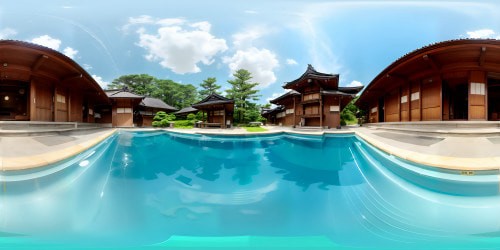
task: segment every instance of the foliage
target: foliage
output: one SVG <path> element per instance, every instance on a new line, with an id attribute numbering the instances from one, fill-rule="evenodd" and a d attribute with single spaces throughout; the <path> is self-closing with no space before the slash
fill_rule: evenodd
<path id="1" fill-rule="evenodd" d="M 267 129 L 260 127 L 244 127 L 242 128 L 246 129 L 247 132 L 263 132 L 267 131 Z"/>
<path id="2" fill-rule="evenodd" d="M 221 88 L 221 86 L 216 84 L 215 85 L 216 79 L 215 77 L 210 77 L 202 81 L 204 82 L 200 84 L 200 86 L 202 89 L 198 92 L 199 94 L 201 99 L 202 99 L 214 93 L 219 94 L 222 92 L 216 91 Z"/>
<path id="3" fill-rule="evenodd" d="M 196 120 L 203 121 L 205 120 L 204 115 L 202 111 L 198 111 L 196 114 Z"/>
<path id="4" fill-rule="evenodd" d="M 108 87 L 108 89 L 120 89 L 127 87 L 132 92 L 139 95 L 147 96 L 157 98 L 162 100 L 166 103 L 180 109 L 181 108 L 189 106 L 198 100 L 198 93 L 195 86 L 188 84 L 182 84 L 166 79 L 158 79 L 152 76 L 145 74 L 134 74 L 128 75 L 121 76 L 113 81 Z"/>
<path id="5" fill-rule="evenodd" d="M 263 105 L 262 104 L 262 108 L 266 108 L 267 109 L 271 108 L 271 103 L 267 103 Z"/>
<path id="6" fill-rule="evenodd" d="M 252 77 L 250 72 L 244 69 L 239 69 L 233 74 L 234 78 L 233 80 L 228 80 L 228 83 L 233 87 L 227 91 L 229 97 L 235 101 L 235 109 L 234 113 L 237 115 L 234 117 L 236 123 L 244 123 L 249 121 L 248 119 L 253 116 L 249 115 L 245 116 L 245 113 L 253 108 L 257 107 L 251 100 L 255 101 L 259 100 L 258 90 L 254 89 L 260 83 L 251 83 L 250 81 Z"/>
<path id="7" fill-rule="evenodd" d="M 167 127 L 169 126 L 169 122 L 175 120 L 175 115 L 173 114 L 168 114 L 163 111 L 158 111 L 153 118 L 153 122 L 152 123 L 153 127 Z"/>
<path id="8" fill-rule="evenodd" d="M 250 105 L 250 106 L 244 114 L 244 122 L 251 122 L 260 121 L 262 118 L 259 108 L 251 107 L 256 105 L 254 105 Z"/>
<path id="9" fill-rule="evenodd" d="M 196 115 L 192 113 L 187 115 L 187 120 L 191 121 L 196 120 Z"/>
<path id="10" fill-rule="evenodd" d="M 194 120 L 177 120 L 176 122 L 175 120 L 174 127 L 177 128 L 193 128 L 194 126 Z"/>
<path id="11" fill-rule="evenodd" d="M 354 105 L 354 104 L 358 97 L 357 97 L 351 101 L 342 111 L 340 114 L 341 120 L 341 125 L 344 126 L 347 124 L 357 124 L 357 114 L 361 113 L 360 112 L 357 106 Z"/>
<path id="12" fill-rule="evenodd" d="M 122 89 L 126 87 L 131 91 L 138 95 L 153 96 L 156 90 L 156 78 L 152 76 L 145 74 L 134 74 L 132 75 L 125 75 L 113 80 L 111 84 L 108 85 L 108 89 Z"/>

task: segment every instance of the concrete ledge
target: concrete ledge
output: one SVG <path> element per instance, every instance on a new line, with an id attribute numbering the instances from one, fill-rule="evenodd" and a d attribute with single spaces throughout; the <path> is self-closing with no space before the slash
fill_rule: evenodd
<path id="1" fill-rule="evenodd" d="M 61 149 L 56 150 L 48 152 L 35 154 L 26 156 L 12 157 L 0 157 L 0 169 L 3 171 L 28 169 L 33 168 L 40 167 L 55 163 L 66 159 L 74 156 L 96 145 L 112 135 L 118 130 L 115 129 L 110 129 L 110 130 L 100 134 L 97 136 L 87 140 L 83 140 L 73 145 L 68 146 Z"/>
<path id="2" fill-rule="evenodd" d="M 457 157 L 438 155 L 433 155 L 409 150 L 393 146 L 387 143 L 381 141 L 366 133 L 359 131 L 355 131 L 356 135 L 377 148 L 387 153 L 409 161 L 435 167 L 454 170 L 477 171 L 483 171 L 500 170 L 500 155 L 495 157 L 468 158 L 462 157 Z"/>

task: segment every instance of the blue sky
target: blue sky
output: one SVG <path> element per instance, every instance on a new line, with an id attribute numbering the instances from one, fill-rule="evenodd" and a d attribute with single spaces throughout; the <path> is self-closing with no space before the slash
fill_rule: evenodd
<path id="1" fill-rule="evenodd" d="M 153 0 L 129 1 L 47 1 L 43 2 L 18 0 L 0 2 L 0 39 L 11 39 L 35 42 L 55 49 L 69 56 L 82 66 L 103 86 L 122 75 L 145 73 L 159 78 L 168 79 L 197 86 L 208 77 L 216 77 L 223 89 L 229 88 L 227 81 L 235 70 L 244 68 L 252 72 L 255 81 L 260 83 L 261 104 L 284 93 L 283 84 L 300 76 L 310 63 L 320 72 L 340 74 L 341 86 L 366 85 L 381 71 L 396 59 L 411 51 L 432 43 L 459 38 L 500 38 L 500 4 L 493 1 L 318 1 L 281 0 L 185 1 Z"/>

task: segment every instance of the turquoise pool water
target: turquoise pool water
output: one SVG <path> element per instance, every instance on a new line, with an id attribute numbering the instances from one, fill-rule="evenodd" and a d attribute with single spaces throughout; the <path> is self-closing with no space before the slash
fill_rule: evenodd
<path id="1" fill-rule="evenodd" d="M 133 132 L 121 131 L 96 147 L 65 162 L 36 171 L 4 172 L 0 177 L 2 192 L 0 198 L 0 248 L 66 249 L 71 248 L 103 248 L 152 249 L 198 247 L 254 248 L 347 249 L 500 249 L 500 213 L 499 176 L 491 173 L 473 176 L 462 176 L 444 171 L 438 172 L 428 167 L 413 165 L 379 151 L 353 135 L 308 136 L 291 134 L 281 134 L 261 136 L 221 136 L 189 135 L 166 132 Z"/>

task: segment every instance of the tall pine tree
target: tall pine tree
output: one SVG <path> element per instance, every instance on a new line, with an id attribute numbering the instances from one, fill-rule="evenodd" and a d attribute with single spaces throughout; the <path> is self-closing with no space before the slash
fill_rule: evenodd
<path id="1" fill-rule="evenodd" d="M 200 98 L 203 99 L 208 96 L 214 93 L 218 94 L 222 94 L 217 90 L 221 88 L 221 86 L 216 84 L 215 85 L 216 79 L 215 77 L 210 77 L 206 79 L 199 85 L 203 88 L 199 91 Z"/>
<path id="2" fill-rule="evenodd" d="M 233 80 L 228 80 L 228 83 L 232 85 L 231 89 L 227 90 L 228 95 L 227 96 L 235 101 L 235 106 L 236 122 L 246 122 L 244 119 L 247 108 L 252 107 L 253 102 L 252 104 L 251 100 L 255 101 L 259 100 L 258 90 L 254 89 L 260 83 L 251 83 L 250 81 L 252 77 L 250 72 L 244 69 L 239 69 L 233 74 L 234 78 Z"/>

